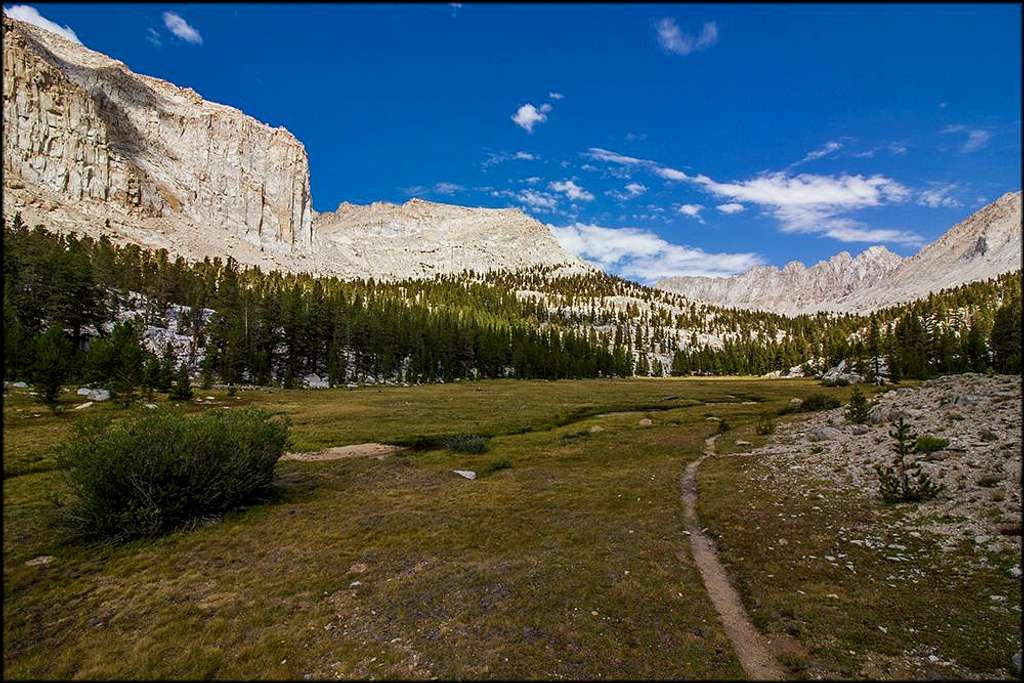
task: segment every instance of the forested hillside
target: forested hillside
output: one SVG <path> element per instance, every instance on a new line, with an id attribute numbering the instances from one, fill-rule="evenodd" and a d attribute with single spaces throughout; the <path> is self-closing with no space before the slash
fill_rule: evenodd
<path id="1" fill-rule="evenodd" d="M 487 377 L 544 378 L 684 374 L 762 374 L 803 365 L 808 373 L 819 372 L 845 359 L 866 377 L 884 370 L 898 378 L 990 368 L 1012 373 L 1020 367 L 1020 272 L 930 295 L 927 299 L 864 316 L 821 314 L 794 317 L 710 306 L 600 273 L 561 276 L 549 267 L 383 283 L 261 271 L 217 258 L 191 263 L 133 245 L 53 233 L 40 226 L 28 230 L 16 216 L 4 231 L 5 379 L 41 381 L 55 373 L 71 381 L 121 384 L 122 389 L 144 386 L 167 389 L 175 374 L 197 374 L 204 382 L 337 385 L 349 382 L 426 382 Z"/>

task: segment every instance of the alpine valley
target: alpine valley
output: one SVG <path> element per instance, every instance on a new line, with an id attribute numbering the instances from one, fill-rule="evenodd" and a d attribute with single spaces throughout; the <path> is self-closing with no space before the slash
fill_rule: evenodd
<path id="1" fill-rule="evenodd" d="M 994 312 L 1017 284 L 1021 261 L 1021 193 L 1009 193 L 972 215 L 911 258 L 903 259 L 882 247 L 871 247 L 853 259 L 846 251 L 815 266 L 758 267 L 733 278 L 672 277 L 651 288 L 603 273 L 562 248 L 548 227 L 517 209 L 471 208 L 412 199 L 404 204 L 340 205 L 334 212 L 318 213 L 312 208 L 306 150 L 286 129 L 266 126 L 236 109 L 206 101 L 192 90 L 131 72 L 125 65 L 63 37 L 5 16 L 3 20 L 4 225 L 43 226 L 48 236 L 19 229 L 6 235 L 13 259 L 35 239 L 39 250 L 70 248 L 56 234 L 83 236 L 69 244 L 87 262 L 121 263 L 104 275 L 103 292 L 116 292 L 115 319 L 83 315 L 74 338 L 102 333 L 117 320 L 145 317 L 147 347 L 228 382 L 281 380 L 323 384 L 356 381 L 426 381 L 464 376 L 552 376 L 704 374 L 819 374 L 846 360 L 864 374 L 864 358 L 892 355 L 899 324 L 911 311 L 923 334 L 959 351 L 927 359 L 938 368 L 972 364 L 966 350 L 970 334 L 988 336 Z M 279 311 L 292 296 L 307 329 L 299 334 L 271 315 L 262 327 L 247 324 L 235 339 L 234 322 L 250 315 L 239 296 L 268 311 Z M 386 315 L 405 322 L 351 330 L 351 320 L 310 313 L 336 296 L 374 320 Z M 535 334 L 534 343 L 564 355 L 568 344 L 590 361 L 528 361 L 512 338 Z M 442 338 L 418 338 L 416 330 L 430 327 L 416 316 L 447 322 L 443 336 L 459 358 L 428 359 L 424 350 Z M 484 368 L 482 341 L 496 326 L 505 330 Z M 289 336 L 308 348 L 301 359 L 288 352 Z M 223 296 L 226 279 L 249 294 Z M 55 264 L 35 262 L 42 279 Z M 42 322 L 23 319 L 26 336 Z"/>

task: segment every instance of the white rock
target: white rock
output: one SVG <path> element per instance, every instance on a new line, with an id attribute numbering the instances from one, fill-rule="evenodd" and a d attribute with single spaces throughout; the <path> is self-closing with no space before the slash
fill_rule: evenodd
<path id="1" fill-rule="evenodd" d="M 91 391 L 91 389 L 87 387 L 82 387 L 77 390 L 76 394 L 79 396 L 87 396 Z"/>
<path id="2" fill-rule="evenodd" d="M 99 402 L 110 400 L 111 392 L 106 389 L 92 389 L 86 396 L 90 401 Z"/>
<path id="3" fill-rule="evenodd" d="M 87 401 L 74 407 L 74 410 L 79 410 L 84 409 L 90 407 L 95 403 L 91 401 Z"/>
<path id="4" fill-rule="evenodd" d="M 474 480 L 477 476 L 474 471 L 460 470 L 453 470 L 453 473 L 470 480 Z"/>

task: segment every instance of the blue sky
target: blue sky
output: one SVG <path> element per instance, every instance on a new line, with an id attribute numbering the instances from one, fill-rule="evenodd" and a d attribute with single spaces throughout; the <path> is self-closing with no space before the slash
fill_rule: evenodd
<path id="1" fill-rule="evenodd" d="M 332 211 L 340 202 L 405 201 L 412 197 L 476 206 L 519 206 L 555 229 L 563 243 L 612 271 L 647 282 L 669 274 L 729 274 L 759 263 L 812 262 L 845 249 L 855 254 L 876 243 L 908 256 L 983 204 L 1021 186 L 1021 10 L 1018 5 L 794 6 L 675 5 L 464 5 L 31 5 L 42 17 L 74 32 L 82 43 L 124 62 L 134 71 L 163 78 L 296 134 L 309 152 L 314 208 Z"/>

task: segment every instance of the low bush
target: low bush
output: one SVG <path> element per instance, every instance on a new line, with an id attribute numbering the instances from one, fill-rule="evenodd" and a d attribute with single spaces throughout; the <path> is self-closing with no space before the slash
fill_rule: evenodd
<path id="1" fill-rule="evenodd" d="M 813 412 L 833 409 L 839 407 L 841 404 L 839 400 L 833 396 L 815 393 L 810 395 L 797 404 L 792 404 L 785 406 L 778 411 L 780 415 L 803 412 Z"/>
<path id="2" fill-rule="evenodd" d="M 731 429 L 731 425 L 724 419 L 721 419 L 718 424 L 718 433 L 723 434 L 727 432 Z"/>
<path id="3" fill-rule="evenodd" d="M 930 453 L 941 450 L 948 447 L 950 443 L 948 439 L 926 435 L 918 437 L 915 443 L 914 452 L 919 453 Z"/>
<path id="4" fill-rule="evenodd" d="M 485 438 L 477 435 L 458 435 L 445 440 L 444 445 L 448 450 L 459 453 L 478 454 L 484 453 L 488 451 L 488 446 Z"/>
<path id="5" fill-rule="evenodd" d="M 757 434 L 762 435 L 769 435 L 774 433 L 776 428 L 774 421 L 770 415 L 762 415 L 757 426 Z"/>
<path id="6" fill-rule="evenodd" d="M 563 444 L 570 443 L 582 438 L 586 438 L 590 436 L 589 430 L 581 430 L 581 431 L 565 433 L 561 435 L 560 439 Z"/>
<path id="7" fill-rule="evenodd" d="M 58 451 L 58 465 L 64 470 L 71 494 L 69 502 L 61 506 L 64 521 L 73 536 L 110 541 L 120 541 L 159 534 L 231 510 L 266 493 L 273 481 L 275 464 L 284 452 L 288 441 L 288 418 L 255 409 L 210 412 L 189 418 L 166 410 L 112 424 L 109 418 L 95 417 L 74 423 L 72 436 Z"/>
<path id="8" fill-rule="evenodd" d="M 507 469 L 512 467 L 512 462 L 506 458 L 504 458 L 495 460 L 488 465 L 485 470 L 485 473 L 492 473 L 500 470 Z"/>

